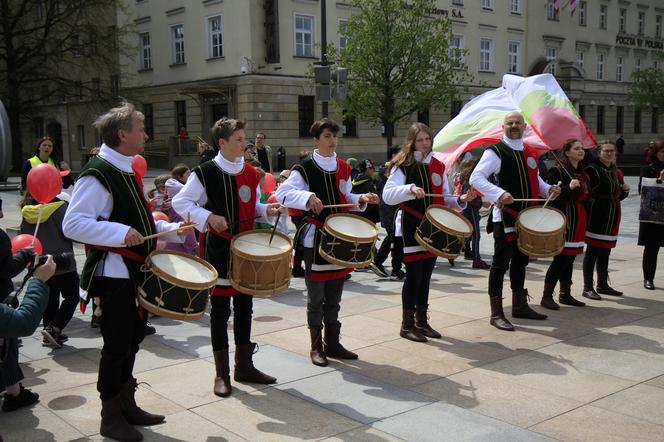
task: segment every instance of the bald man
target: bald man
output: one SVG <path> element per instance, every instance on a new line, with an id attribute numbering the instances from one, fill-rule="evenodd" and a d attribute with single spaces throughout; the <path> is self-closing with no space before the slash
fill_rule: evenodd
<path id="1" fill-rule="evenodd" d="M 501 330 L 513 331 L 514 327 L 506 318 L 503 311 L 502 302 L 504 275 L 509 267 L 512 293 L 512 317 L 539 320 L 546 319 L 546 315 L 534 311 L 528 304 L 528 292 L 524 287 L 526 267 L 530 259 L 518 249 L 516 242 L 516 232 L 515 225 L 519 212 L 534 203 L 522 202 L 515 202 L 514 199 L 534 199 L 552 194 L 555 198 L 560 192 L 558 185 L 550 186 L 539 176 L 538 165 L 538 156 L 536 150 L 524 145 L 522 139 L 526 126 L 523 116 L 517 112 L 510 112 L 504 118 L 502 127 L 505 132 L 501 141 L 487 148 L 470 177 L 470 185 L 495 203 L 492 212 L 494 243 L 494 254 L 489 276 L 488 292 L 490 297 L 491 309 L 490 324 Z M 495 184 L 488 179 L 495 176 Z"/>

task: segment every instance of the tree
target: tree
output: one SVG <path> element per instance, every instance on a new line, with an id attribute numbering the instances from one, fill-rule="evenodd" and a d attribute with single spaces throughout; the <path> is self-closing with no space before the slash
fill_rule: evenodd
<path id="1" fill-rule="evenodd" d="M 116 17 L 117 11 L 121 6 L 118 0 L 0 0 L 0 97 L 6 106 L 12 133 L 12 164 L 14 170 L 21 170 L 22 153 L 21 119 L 30 118 L 33 111 L 41 106 L 61 103 L 73 98 L 79 100 L 86 98 L 98 100 L 117 94 L 117 88 L 112 79 L 119 75 Z"/>
<path id="2" fill-rule="evenodd" d="M 633 72 L 631 77 L 632 81 L 630 88 L 631 95 L 638 107 L 646 108 L 650 107 L 653 108 L 664 109 L 664 71 L 659 67 L 651 67 L 638 69 Z M 657 54 L 660 61 L 664 61 L 664 54 Z"/>
<path id="3" fill-rule="evenodd" d="M 416 111 L 426 111 L 433 105 L 442 107 L 453 100 L 457 93 L 457 87 L 472 78 L 463 60 L 466 51 L 449 47 L 452 37 L 450 21 L 437 10 L 435 0 L 351 0 L 352 7 L 356 11 L 344 26 L 343 33 L 346 38 L 346 47 L 332 55 L 339 59 L 339 64 L 349 70 L 347 99 L 336 106 L 342 107 L 347 115 L 361 118 L 384 126 L 387 139 L 387 146 L 392 145 L 395 125 Z"/>

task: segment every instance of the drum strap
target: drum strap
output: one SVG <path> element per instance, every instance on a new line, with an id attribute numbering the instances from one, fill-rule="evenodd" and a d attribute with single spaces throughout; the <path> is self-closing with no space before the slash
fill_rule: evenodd
<path id="1" fill-rule="evenodd" d="M 325 226 L 324 225 L 321 221 L 310 216 L 305 216 L 304 218 L 308 223 L 314 225 L 317 229 L 321 229 Z"/>
<path id="2" fill-rule="evenodd" d="M 90 248 L 98 249 L 98 250 L 116 253 L 133 261 L 142 263 L 145 262 L 145 257 L 137 253 L 126 248 L 115 247 L 111 247 L 96 245 L 90 245 Z"/>
<path id="3" fill-rule="evenodd" d="M 509 207 L 503 205 L 502 210 L 505 211 L 511 215 L 516 218 L 518 216 L 519 212 Z"/>
<path id="4" fill-rule="evenodd" d="M 219 232 L 215 230 L 210 227 L 208 227 L 208 232 L 209 232 L 219 237 L 229 240 L 229 241 L 233 239 L 234 235 L 226 231 Z"/>
<path id="5" fill-rule="evenodd" d="M 419 220 L 423 220 L 423 214 L 416 210 L 404 204 L 401 204 L 400 207 L 403 211 L 413 216 Z"/>

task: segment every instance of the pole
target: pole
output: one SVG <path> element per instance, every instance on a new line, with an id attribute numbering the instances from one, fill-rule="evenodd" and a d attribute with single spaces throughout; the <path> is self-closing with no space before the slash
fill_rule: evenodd
<path id="1" fill-rule="evenodd" d="M 328 66 L 327 49 L 327 37 L 326 33 L 327 29 L 326 21 L 326 0 L 321 0 L 321 66 Z M 329 111 L 329 105 L 328 101 L 322 101 L 322 116 L 327 118 Z"/>

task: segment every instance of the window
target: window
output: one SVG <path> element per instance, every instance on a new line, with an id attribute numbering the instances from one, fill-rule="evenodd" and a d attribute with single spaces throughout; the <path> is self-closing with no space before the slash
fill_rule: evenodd
<path id="1" fill-rule="evenodd" d="M 599 28 L 602 29 L 607 29 L 607 15 L 608 7 L 605 5 L 600 5 L 599 24 Z"/>
<path id="2" fill-rule="evenodd" d="M 216 58 L 223 57 L 223 32 L 222 15 L 218 15 L 216 16 L 208 18 L 208 31 L 209 53 L 209 58 Z"/>
<path id="3" fill-rule="evenodd" d="M 100 78 L 92 78 L 92 93 L 94 98 L 99 98 L 101 94 L 100 82 Z"/>
<path id="4" fill-rule="evenodd" d="M 622 56 L 618 56 L 617 58 L 616 56 L 616 81 L 618 82 L 622 82 L 623 80 L 623 58 Z"/>
<path id="5" fill-rule="evenodd" d="M 583 69 L 584 67 L 584 65 L 585 53 L 581 51 L 577 51 L 576 54 L 576 63 L 579 68 Z"/>
<path id="6" fill-rule="evenodd" d="M 451 119 L 457 116 L 460 112 L 463 106 L 461 100 L 454 100 L 451 102 L 450 113 L 450 119 Z"/>
<path id="7" fill-rule="evenodd" d="M 119 91 L 120 85 L 119 75 L 111 75 L 110 78 L 111 91 L 111 95 L 112 97 L 116 97 L 119 95 Z"/>
<path id="8" fill-rule="evenodd" d="M 78 99 L 81 100 L 83 99 L 83 85 L 81 81 L 76 81 L 74 84 L 75 93 Z"/>
<path id="9" fill-rule="evenodd" d="M 652 108 L 651 115 L 651 133 L 657 133 L 659 132 L 658 127 L 658 109 L 656 108 Z"/>
<path id="10" fill-rule="evenodd" d="M 635 70 L 637 70 L 641 68 L 641 59 L 642 58 L 638 57 L 636 58 L 635 59 Z"/>
<path id="11" fill-rule="evenodd" d="M 548 72 L 552 74 L 552 75 L 556 75 L 556 68 L 557 52 L 557 48 L 553 47 L 546 47 L 545 52 L 546 50 L 546 60 L 551 63 L 548 66 Z"/>
<path id="12" fill-rule="evenodd" d="M 185 53 L 184 30 L 183 25 L 179 24 L 171 27 L 172 54 L 172 64 L 185 64 Z"/>
<path id="13" fill-rule="evenodd" d="M 314 96 L 298 96 L 298 114 L 299 136 L 302 137 L 311 137 L 310 128 L 314 121 L 314 114 L 315 110 L 314 105 Z"/>
<path id="14" fill-rule="evenodd" d="M 37 0 L 36 5 L 36 13 L 38 21 L 42 21 L 44 19 L 45 15 L 45 9 L 44 0 Z"/>
<path id="15" fill-rule="evenodd" d="M 645 12 L 640 11 L 638 14 L 638 34 L 642 36 L 645 32 Z"/>
<path id="16" fill-rule="evenodd" d="M 597 123 L 596 130 L 597 134 L 604 134 L 604 123 L 605 107 L 600 105 L 598 106 L 597 107 Z"/>
<path id="17" fill-rule="evenodd" d="M 176 119 L 176 123 L 175 134 L 179 133 L 180 128 L 187 127 L 186 112 L 186 100 L 179 100 L 175 102 Z"/>
<path id="18" fill-rule="evenodd" d="M 72 56 L 76 58 L 81 57 L 80 38 L 79 36 L 80 35 L 76 34 L 71 36 L 71 48 Z"/>
<path id="19" fill-rule="evenodd" d="M 459 62 L 463 63 L 465 60 L 464 54 L 459 51 L 464 49 L 464 36 L 462 35 L 454 34 L 450 42 L 449 49 L 449 54 L 450 58 L 456 58 Z"/>
<path id="20" fill-rule="evenodd" d="M 96 56 L 98 53 L 97 34 L 94 29 L 89 30 L 88 44 L 87 51 L 89 56 Z"/>
<path id="21" fill-rule="evenodd" d="M 313 26 L 313 16 L 308 16 L 297 14 L 295 16 L 295 56 L 300 57 L 314 57 L 314 41 L 313 37 L 314 33 Z"/>
<path id="22" fill-rule="evenodd" d="M 480 43 L 480 54 L 479 71 L 486 71 L 490 72 L 493 71 L 493 40 L 486 38 L 481 38 Z"/>
<path id="23" fill-rule="evenodd" d="M 40 138 L 44 136 L 44 118 L 42 117 L 36 117 L 33 119 L 34 133 L 34 137 L 36 138 Z"/>
<path id="24" fill-rule="evenodd" d="M 144 123 L 145 131 L 151 141 L 154 139 L 154 120 L 153 107 L 151 103 L 147 103 L 143 105 Z"/>
<path id="25" fill-rule="evenodd" d="M 145 70 L 152 69 L 151 54 L 151 48 L 150 33 L 146 32 L 139 34 L 139 40 L 140 54 L 139 52 L 140 68 L 141 70 Z"/>
<path id="26" fill-rule="evenodd" d="M 627 9 L 625 8 L 621 8 L 619 12 L 619 32 L 626 32 L 627 11 Z"/>
<path id="27" fill-rule="evenodd" d="M 520 65 L 521 61 L 520 60 L 521 56 L 520 54 L 521 50 L 521 46 L 520 42 L 516 41 L 508 41 L 508 60 L 507 73 L 520 73 L 521 70 Z"/>
<path id="28" fill-rule="evenodd" d="M 634 133 L 636 134 L 640 134 L 641 132 L 641 110 L 639 109 L 635 109 L 634 114 Z"/>
<path id="29" fill-rule="evenodd" d="M 462 0 L 452 0 L 452 4 L 455 5 L 462 6 L 464 5 L 464 1 Z"/>
<path id="30" fill-rule="evenodd" d="M 604 64 L 605 56 L 603 53 L 599 53 L 598 55 L 597 53 L 597 64 L 596 79 L 599 80 L 603 80 L 604 78 Z"/>
<path id="31" fill-rule="evenodd" d="M 582 120 L 585 120 L 585 105 L 579 105 L 579 115 Z"/>
<path id="32" fill-rule="evenodd" d="M 347 115 L 345 111 L 343 111 L 342 132 L 345 137 L 357 137 L 357 119 L 353 116 Z"/>
<path id="33" fill-rule="evenodd" d="M 494 8 L 494 0 L 482 0 L 481 2 L 481 6 L 483 10 L 493 10 Z"/>
<path id="34" fill-rule="evenodd" d="M 587 2 L 585 1 L 580 1 L 579 4 L 578 8 L 579 16 L 579 25 L 582 26 L 586 26 L 587 22 L 586 18 L 587 16 L 587 12 L 586 14 L 587 8 Z"/>
<path id="35" fill-rule="evenodd" d="M 419 122 L 427 125 L 428 127 L 430 124 L 430 113 L 428 109 L 425 110 L 417 112 L 417 122 Z"/>
<path id="36" fill-rule="evenodd" d="M 85 149 L 85 126 L 81 125 L 78 125 L 77 128 L 78 141 L 79 149 Z"/>
<path id="37" fill-rule="evenodd" d="M 662 15 L 657 15 L 655 19 L 655 37 L 658 38 L 662 38 Z"/>
<path id="38" fill-rule="evenodd" d="M 520 14 L 521 12 L 521 1 L 519 0 L 511 0 L 510 3 L 510 13 L 515 14 Z"/>
<path id="39" fill-rule="evenodd" d="M 622 134 L 624 130 L 624 107 L 622 106 L 617 106 L 616 109 L 616 129 L 615 133 Z"/>
<path id="40" fill-rule="evenodd" d="M 340 51 L 341 51 L 346 48 L 347 38 L 345 34 L 347 25 L 347 20 L 339 20 L 338 27 L 339 42 L 338 46 Z"/>
<path id="41" fill-rule="evenodd" d="M 553 0 L 547 0 L 547 19 L 550 20 L 558 21 L 559 19 L 559 12 L 556 7 L 555 1 Z"/>

